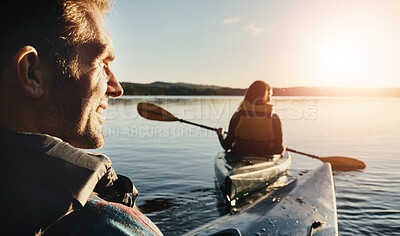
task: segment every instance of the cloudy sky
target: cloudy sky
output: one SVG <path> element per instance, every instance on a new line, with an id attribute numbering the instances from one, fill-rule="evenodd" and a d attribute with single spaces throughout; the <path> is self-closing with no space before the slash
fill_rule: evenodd
<path id="1" fill-rule="evenodd" d="M 255 80 L 263 80 L 275 87 L 314 86 L 347 87 L 400 87 L 400 0 L 395 0 L 115 0 L 114 11 L 106 18 L 106 25 L 113 39 L 117 59 L 111 66 L 119 80 L 126 82 L 149 83 L 156 81 L 193 83 L 245 88 Z"/>

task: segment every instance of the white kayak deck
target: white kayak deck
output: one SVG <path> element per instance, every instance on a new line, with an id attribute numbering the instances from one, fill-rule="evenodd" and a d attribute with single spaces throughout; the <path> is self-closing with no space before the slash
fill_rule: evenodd
<path id="1" fill-rule="evenodd" d="M 224 230 L 230 229 L 240 233 L 224 235 L 288 235 L 292 236 L 297 235 L 310 235 L 310 231 L 314 231 L 312 235 L 338 235 L 338 229 L 336 203 L 333 178 L 331 167 L 329 163 L 324 163 L 319 167 L 296 179 L 287 185 L 281 188 L 274 193 L 263 197 L 232 215 L 225 215 L 205 225 L 191 231 L 184 235 L 188 236 L 197 235 L 201 236 L 206 235 L 212 235 Z"/>

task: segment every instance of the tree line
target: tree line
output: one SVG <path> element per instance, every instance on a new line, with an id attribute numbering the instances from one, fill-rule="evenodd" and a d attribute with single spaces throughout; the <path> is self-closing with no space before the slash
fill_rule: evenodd
<path id="1" fill-rule="evenodd" d="M 166 95 L 193 96 L 200 95 L 209 96 L 213 95 L 236 96 L 240 96 L 244 95 L 246 89 L 241 89 L 222 87 L 214 86 L 198 85 L 179 83 L 164 83 L 160 82 L 148 84 L 128 83 L 123 82 L 121 84 L 124 89 L 124 95 Z"/>
<path id="2" fill-rule="evenodd" d="M 175 83 L 157 82 L 146 84 L 122 82 L 121 84 L 124 89 L 124 95 L 145 96 L 147 95 L 152 96 L 160 96 L 164 95 L 177 96 L 244 96 L 246 89 L 242 88 L 233 88 L 208 85 L 201 85 L 185 83 Z M 273 88 L 273 92 L 274 96 L 351 96 L 356 96 L 360 97 L 365 96 L 390 97 L 400 97 L 400 88 L 342 88 L 308 87 L 291 87 L 289 88 Z"/>

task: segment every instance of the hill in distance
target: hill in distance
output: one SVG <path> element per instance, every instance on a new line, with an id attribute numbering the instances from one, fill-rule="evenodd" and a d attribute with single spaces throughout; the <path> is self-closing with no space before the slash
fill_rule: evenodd
<path id="1" fill-rule="evenodd" d="M 135 96 L 157 95 L 194 96 L 242 96 L 245 94 L 246 88 L 234 88 L 211 85 L 204 85 L 185 83 L 178 83 L 156 82 L 146 84 L 122 82 L 121 84 L 124 89 L 124 95 L 137 95 Z M 274 88 L 273 91 L 274 96 L 350 96 L 360 96 L 358 97 L 367 96 L 390 97 L 400 97 L 400 88 L 342 88 L 320 87 L 290 87 L 288 88 Z"/>
<path id="2" fill-rule="evenodd" d="M 124 94 L 127 95 L 179 95 L 183 96 L 188 95 L 188 96 L 203 95 L 225 95 L 240 96 L 244 94 L 246 89 L 230 88 L 211 85 L 202 85 L 186 83 L 174 83 L 158 82 L 148 83 L 150 84 L 130 83 L 122 82 L 121 84 L 124 89 Z"/>

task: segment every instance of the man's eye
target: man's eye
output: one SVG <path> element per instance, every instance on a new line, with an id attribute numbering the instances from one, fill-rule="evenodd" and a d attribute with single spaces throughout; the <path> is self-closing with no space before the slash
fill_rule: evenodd
<path id="1" fill-rule="evenodd" d="M 110 71 L 109 67 L 109 63 L 103 62 L 100 63 L 100 64 L 103 75 L 104 74 L 108 75 Z"/>
<path id="2" fill-rule="evenodd" d="M 103 62 L 100 62 L 99 64 L 99 68 L 103 69 L 101 70 L 106 70 L 106 68 L 108 68 L 107 64 Z"/>

